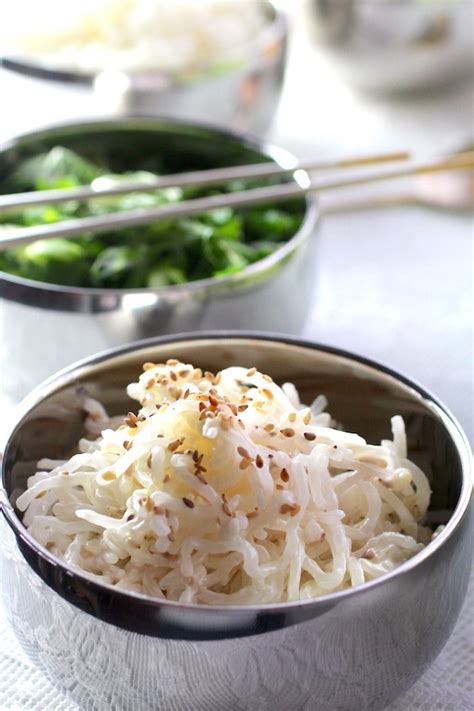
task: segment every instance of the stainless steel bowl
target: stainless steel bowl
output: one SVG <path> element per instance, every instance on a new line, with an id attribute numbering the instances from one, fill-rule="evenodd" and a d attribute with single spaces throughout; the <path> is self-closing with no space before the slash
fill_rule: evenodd
<path id="1" fill-rule="evenodd" d="M 93 91 L 96 109 L 109 115 L 135 114 L 140 113 L 208 123 L 222 127 L 262 134 L 273 118 L 281 92 L 286 62 L 288 31 L 288 19 L 279 2 L 261 0 L 262 10 L 269 21 L 259 37 L 242 48 L 229 48 L 225 69 L 215 62 L 202 64 L 184 72 L 142 72 L 130 73 L 106 70 L 96 75 L 48 67 L 36 60 L 9 54 L 0 58 L 0 66 L 20 74 L 56 83 L 89 87 Z"/>
<path id="2" fill-rule="evenodd" d="M 471 562 L 472 509 L 469 505 L 472 486 L 470 449 L 461 429 L 446 408 L 421 387 L 383 366 L 344 352 L 286 338 L 251 334 L 213 333 L 151 340 L 106 353 L 70 367 L 34 391 L 22 404 L 5 449 L 0 497 L 3 514 L 0 579 L 9 620 L 24 649 L 45 674 L 84 709 L 141 711 L 155 709 L 211 711 L 257 709 L 264 711 L 381 709 L 413 683 L 436 657 L 450 634 L 466 592 Z M 25 530 L 13 504 L 40 456 L 65 457 L 83 433 L 79 388 L 102 400 L 113 415 L 130 409 L 124 390 L 145 361 L 162 361 L 173 356 L 211 370 L 238 364 L 256 365 L 279 381 L 293 380 L 307 402 L 323 391 L 328 397 L 332 414 L 348 428 L 375 442 L 389 435 L 389 417 L 398 412 L 406 421 L 410 457 L 427 471 L 433 491 L 429 516 L 430 524 L 447 523 L 444 529 L 426 548 L 391 573 L 355 589 L 300 602 L 258 606 L 212 607 L 163 601 L 97 584 L 74 572 L 39 545 Z"/>
<path id="3" fill-rule="evenodd" d="M 198 281 L 174 287 L 126 290 L 75 288 L 30 281 L 0 272 L 0 317 L 2 377 L 1 387 L 10 400 L 18 400 L 43 379 L 70 362 L 109 347 L 156 335 L 209 328 L 250 328 L 297 333 L 301 331 L 312 297 L 316 270 L 314 242 L 310 238 L 314 231 L 318 212 L 315 202 L 301 198 L 301 209 L 305 217 L 299 232 L 271 256 L 230 277 Z M 237 135 L 198 125 L 155 119 L 118 119 L 111 121 L 72 124 L 27 134 L 11 141 L 0 150 L 0 182 L 18 162 L 58 144 L 73 148 L 86 156 L 100 155 L 119 170 L 145 166 L 153 154 L 160 155 L 171 170 L 231 165 L 266 160 L 272 160 L 291 167 L 296 160 L 285 151 Z M 299 171 L 295 179 L 305 182 L 308 178 Z"/>
<path id="4" fill-rule="evenodd" d="M 306 0 L 316 40 L 323 46 L 341 74 L 354 86 L 374 91 L 399 91 L 429 88 L 447 83 L 473 72 L 474 40 L 474 8 L 471 0 L 438 0 L 431 2 L 418 0 Z"/>

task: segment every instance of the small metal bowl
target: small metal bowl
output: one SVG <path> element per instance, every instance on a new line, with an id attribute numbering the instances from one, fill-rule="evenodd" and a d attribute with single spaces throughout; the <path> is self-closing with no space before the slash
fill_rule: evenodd
<path id="1" fill-rule="evenodd" d="M 156 71 L 130 73 L 106 69 L 95 75 L 50 67 L 28 57 L 8 54 L 0 58 L 0 66 L 19 74 L 65 85 L 89 87 L 93 90 L 96 109 L 109 115 L 146 114 L 202 122 L 222 127 L 262 134 L 273 118 L 281 92 L 285 70 L 289 27 L 287 17 L 279 2 L 261 0 L 262 11 L 267 19 L 267 25 L 256 39 L 241 48 L 230 48 L 224 60 L 215 60 L 175 73 Z"/>
<path id="2" fill-rule="evenodd" d="M 253 328 L 294 333 L 300 332 L 312 300 L 316 263 L 313 234 L 318 214 L 316 203 L 311 199 L 301 198 L 301 211 L 305 216 L 300 230 L 273 254 L 232 276 L 191 282 L 182 285 L 155 289 L 105 289 L 77 288 L 30 281 L 0 271 L 0 330 L 4 335 L 2 341 L 2 386 L 11 400 L 18 400 L 43 379 L 70 362 L 109 347 L 156 335 L 209 328 Z M 149 165 L 150 156 L 161 155 L 169 172 L 272 160 L 288 167 L 296 164 L 296 159 L 283 150 L 233 134 L 205 126 L 155 119 L 115 119 L 117 120 L 71 124 L 32 133 L 14 139 L 0 150 L 0 183 L 20 161 L 59 144 L 77 150 L 87 157 L 97 156 L 117 170 L 135 169 Z M 308 177 L 299 170 L 294 179 L 304 184 Z"/>
<path id="3" fill-rule="evenodd" d="M 275 711 L 306 708 L 312 711 L 382 709 L 413 683 L 437 656 L 452 630 L 465 595 L 471 563 L 472 507 L 468 507 L 472 490 L 471 453 L 464 434 L 445 407 L 421 387 L 385 367 L 349 353 L 283 337 L 228 333 L 209 333 L 151 340 L 105 353 L 70 367 L 39 387 L 21 405 L 5 449 L 0 494 L 1 522 L 0 575 L 7 615 L 23 648 L 54 684 L 71 694 L 81 709 L 143 711 L 154 709 L 217 711 L 224 709 Z M 40 457 L 68 457 L 84 432 L 81 399 L 85 391 L 102 401 L 112 415 L 131 409 L 124 387 L 137 376 L 144 361 L 163 361 L 172 356 L 213 371 L 232 365 L 254 365 L 273 376 L 277 382 L 294 381 L 305 403 L 325 392 L 334 418 L 374 443 L 390 435 L 390 416 L 400 413 L 405 419 L 410 457 L 427 472 L 433 492 L 428 519 L 432 526 L 445 522 L 446 526 L 422 551 L 390 573 L 359 587 L 314 599 L 282 604 L 223 607 L 163 601 L 90 581 L 44 550 L 24 528 L 13 504 Z"/>
<path id="4" fill-rule="evenodd" d="M 316 41 L 326 50 L 327 54 L 345 79 L 358 88 L 376 91 L 403 91 L 429 88 L 448 83 L 473 71 L 472 58 L 474 53 L 473 6 L 471 0 L 438 0 L 434 2 L 423 2 L 419 0 L 330 0 L 307 0 L 308 11 Z"/>

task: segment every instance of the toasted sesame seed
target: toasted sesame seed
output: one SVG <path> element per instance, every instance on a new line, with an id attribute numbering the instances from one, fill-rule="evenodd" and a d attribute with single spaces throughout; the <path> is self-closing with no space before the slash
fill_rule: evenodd
<path id="1" fill-rule="evenodd" d="M 209 401 L 211 406 L 213 407 L 217 407 L 219 403 L 218 402 L 218 401 L 214 395 L 209 395 Z"/>
<path id="2" fill-rule="evenodd" d="M 46 492 L 45 490 L 44 490 L 39 493 L 38 494 L 38 495 L 34 498 L 39 499 L 45 496 Z"/>
<path id="3" fill-rule="evenodd" d="M 284 428 L 280 430 L 280 433 L 284 435 L 286 437 L 293 437 L 295 434 L 295 430 L 291 428 Z"/>
<path id="4" fill-rule="evenodd" d="M 244 447 L 240 446 L 236 448 L 238 449 L 237 450 L 238 454 L 247 459 L 252 459 L 250 454 L 249 453 Z"/>
<path id="5" fill-rule="evenodd" d="M 288 420 L 293 423 L 295 422 L 297 418 L 297 414 L 295 412 L 291 412 L 288 417 Z"/>
<path id="6" fill-rule="evenodd" d="M 131 428 L 133 428 L 137 427 L 138 422 L 138 418 L 137 417 L 134 413 L 131 412 L 130 411 L 124 421 L 127 426 Z"/>
<path id="7" fill-rule="evenodd" d="M 235 404 L 233 403 L 232 402 L 229 406 L 230 409 L 233 415 L 236 416 L 238 415 L 239 410 Z"/>
<path id="8" fill-rule="evenodd" d="M 135 519 L 135 515 L 134 514 L 130 514 L 130 516 L 129 514 L 126 520 L 127 522 L 131 521 Z"/>
<path id="9" fill-rule="evenodd" d="M 187 399 L 190 393 L 190 390 L 188 389 L 186 389 L 183 395 L 183 399 Z"/>
<path id="10" fill-rule="evenodd" d="M 273 399 L 273 394 L 271 390 L 267 388 L 263 388 L 261 392 L 269 399 Z"/>
<path id="11" fill-rule="evenodd" d="M 276 489 L 280 491 L 285 489 L 285 487 L 284 486 L 280 484 L 276 484 Z"/>
<path id="12" fill-rule="evenodd" d="M 255 463 L 258 468 L 262 468 L 264 464 L 264 461 L 260 454 L 257 454 L 255 459 Z"/>
<path id="13" fill-rule="evenodd" d="M 223 501 L 222 505 L 222 509 L 225 514 L 230 517 L 233 515 L 228 505 L 225 495 L 223 493 L 222 497 Z"/>
<path id="14" fill-rule="evenodd" d="M 252 462 L 252 460 L 250 459 L 245 458 L 243 459 L 242 459 L 239 465 L 239 468 L 242 470 L 246 469 Z"/>
<path id="15" fill-rule="evenodd" d="M 294 515 L 300 510 L 300 506 L 297 504 L 288 504 L 286 503 L 280 506 L 280 513 L 282 514 L 286 514 L 288 513 L 293 516 Z"/>
<path id="16" fill-rule="evenodd" d="M 280 473 L 280 477 L 285 483 L 289 481 L 289 474 L 286 468 L 282 468 L 281 472 Z"/>
<path id="17" fill-rule="evenodd" d="M 129 450 L 132 445 L 132 442 L 128 440 L 125 440 L 123 443 L 123 447 L 125 450 Z"/>
<path id="18" fill-rule="evenodd" d="M 271 423 L 269 423 L 263 427 L 266 432 L 271 432 L 275 427 L 275 425 Z"/>
<path id="19" fill-rule="evenodd" d="M 258 514 L 258 510 L 255 510 L 247 514 L 247 518 L 250 519 L 256 517 Z"/>
<path id="20" fill-rule="evenodd" d="M 151 379 L 147 382 L 145 387 L 147 390 L 152 388 L 155 385 L 156 381 L 153 377 L 152 379 Z"/>
<path id="21" fill-rule="evenodd" d="M 263 373 L 262 378 L 268 382 L 273 382 L 273 379 L 268 374 L 264 374 Z"/>
<path id="22" fill-rule="evenodd" d="M 246 404 L 242 404 L 238 406 L 238 412 L 242 412 L 248 409 L 248 405 Z"/>
<path id="23" fill-rule="evenodd" d="M 177 375 L 174 371 L 170 371 L 170 377 L 175 383 L 178 379 L 178 377 Z"/>
<path id="24" fill-rule="evenodd" d="M 188 369 L 183 369 L 179 371 L 178 374 L 181 378 L 184 378 L 188 376 L 190 372 L 190 370 Z"/>
<path id="25" fill-rule="evenodd" d="M 150 470 L 152 466 L 152 454 L 151 452 L 148 456 L 146 461 L 147 465 L 147 466 Z"/>
<path id="26" fill-rule="evenodd" d="M 199 402 L 199 411 L 201 412 L 205 410 L 206 408 L 206 406 L 204 402 Z"/>
<path id="27" fill-rule="evenodd" d="M 241 429 L 245 430 L 246 428 L 244 423 L 239 417 L 237 421 L 238 423 L 241 428 Z"/>
<path id="28" fill-rule="evenodd" d="M 304 438 L 309 441 L 314 441 L 316 438 L 316 434 L 311 432 L 305 432 L 304 434 Z"/>
<path id="29" fill-rule="evenodd" d="M 256 367 L 252 367 L 247 371 L 246 376 L 250 377 L 256 374 L 257 370 Z"/>
<path id="30" fill-rule="evenodd" d="M 195 505 L 193 501 L 186 497 L 183 497 L 182 500 L 185 505 L 189 508 L 191 508 L 191 509 L 195 507 Z"/>
<path id="31" fill-rule="evenodd" d="M 184 436 L 183 438 L 179 438 L 175 440 L 168 444 L 168 450 L 173 452 L 183 443 L 184 439 Z"/>

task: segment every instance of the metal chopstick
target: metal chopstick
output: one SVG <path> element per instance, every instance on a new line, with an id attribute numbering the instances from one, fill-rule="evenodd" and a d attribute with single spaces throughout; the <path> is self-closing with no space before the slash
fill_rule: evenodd
<path id="1" fill-rule="evenodd" d="M 153 223 L 165 219 L 177 218 L 224 207 L 242 207 L 300 197 L 308 194 L 433 172 L 470 168 L 474 168 L 474 151 L 445 158 L 423 162 L 411 163 L 405 167 L 382 172 L 380 170 L 362 173 L 355 177 L 334 179 L 324 182 L 314 182 L 304 187 L 294 182 L 237 192 L 190 200 L 155 208 L 108 214 L 104 216 L 73 219 L 52 224 L 8 230 L 5 236 L 0 237 L 0 248 L 12 247 L 38 240 L 56 237 L 71 238 L 86 233 L 95 233 L 106 232 Z"/>
<path id="2" fill-rule="evenodd" d="M 154 180 L 140 183 L 134 182 L 126 182 L 106 188 L 94 188 L 89 185 L 70 188 L 55 189 L 0 195 L 0 212 L 47 204 L 56 204 L 71 200 L 83 200 L 122 195 L 139 192 L 149 192 L 170 187 L 206 186 L 228 182 L 232 180 L 288 175 L 298 170 L 310 171 L 355 167 L 409 159 L 409 153 L 402 151 L 383 154 L 358 156 L 339 159 L 324 159 L 295 162 L 290 166 L 284 166 L 271 162 L 196 171 L 159 176 Z"/>

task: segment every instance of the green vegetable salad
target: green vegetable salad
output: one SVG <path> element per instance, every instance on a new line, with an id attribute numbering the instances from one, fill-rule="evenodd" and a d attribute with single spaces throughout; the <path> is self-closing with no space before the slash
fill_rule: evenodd
<path id="1" fill-rule="evenodd" d="M 289 202 L 275 207 L 267 206 L 248 209 L 217 209 L 195 217 L 162 221 L 151 225 L 95 235 L 86 234 L 74 239 L 54 239 L 38 241 L 27 246 L 0 251 L 0 270 L 26 278 L 51 283 L 74 286 L 104 288 L 137 288 L 166 286 L 212 277 L 222 277 L 239 271 L 270 254 L 297 231 L 303 218 L 301 203 Z M 0 231 L 16 227 L 51 223 L 74 217 L 96 216 L 114 212 L 154 207 L 202 196 L 260 186 L 269 182 L 249 182 L 235 181 L 222 188 L 169 188 L 156 191 L 101 198 L 88 201 L 70 201 L 62 204 L 27 208 L 17 213 L 0 216 Z M 8 180 L 8 190 L 39 190 L 92 184 L 95 188 L 111 186 L 122 181 L 146 181 L 156 178 L 155 174 L 145 171 L 112 174 L 68 149 L 58 146 L 48 152 L 24 162 Z"/>

